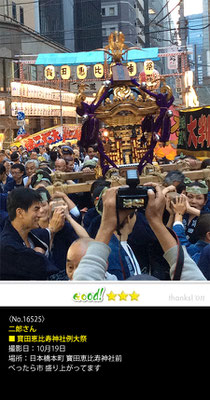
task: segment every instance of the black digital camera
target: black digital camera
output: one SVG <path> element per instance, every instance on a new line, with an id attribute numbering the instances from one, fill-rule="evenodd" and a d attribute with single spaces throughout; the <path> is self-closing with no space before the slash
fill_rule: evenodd
<path id="1" fill-rule="evenodd" d="M 147 205 L 148 201 L 148 197 L 147 193 L 148 189 L 152 189 L 155 193 L 155 188 L 152 186 L 143 186 L 139 185 L 139 178 L 138 171 L 135 169 L 131 169 L 126 171 L 126 183 L 129 187 L 123 187 L 119 188 L 116 199 L 116 205 L 118 209 L 135 209 L 144 211 Z"/>

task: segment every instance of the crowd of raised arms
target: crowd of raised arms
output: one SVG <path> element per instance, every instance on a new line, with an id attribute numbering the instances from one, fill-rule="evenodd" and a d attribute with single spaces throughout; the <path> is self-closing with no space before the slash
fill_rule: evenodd
<path id="1" fill-rule="evenodd" d="M 96 147 L 91 146 L 82 152 L 77 145 L 71 146 L 67 143 L 60 146 L 55 146 L 51 149 L 47 146 L 41 146 L 29 152 L 21 146 L 0 151 L 0 280 L 13 280 L 125 280 L 210 280 L 210 194 L 207 181 L 190 181 L 178 168 L 166 174 L 161 185 L 151 181 L 146 184 L 155 188 L 147 191 L 148 202 L 145 210 L 119 210 L 118 217 L 116 211 L 116 195 L 119 188 L 101 176 L 93 181 L 90 192 L 76 192 L 70 195 L 56 189 L 51 196 L 47 188 L 52 184 L 52 177 L 55 171 L 66 172 L 92 172 L 99 161 Z M 210 167 L 210 159 L 205 159 L 199 169 L 204 169 Z M 103 206 L 99 213 L 99 201 Z M 182 259 L 180 262 L 180 251 L 182 251 Z M 76 184 L 76 180 L 67 183 Z"/>

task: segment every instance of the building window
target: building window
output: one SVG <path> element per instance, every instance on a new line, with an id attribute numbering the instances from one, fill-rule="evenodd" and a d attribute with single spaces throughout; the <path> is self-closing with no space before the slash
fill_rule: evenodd
<path id="1" fill-rule="evenodd" d="M 109 7 L 109 16 L 114 16 L 115 14 L 115 8 L 113 7 Z"/>
<path id="2" fill-rule="evenodd" d="M 116 32 L 114 31 L 118 31 L 118 26 L 106 25 L 106 26 L 102 28 L 102 37 L 106 37 L 110 35 L 110 34 Z"/>
<path id="3" fill-rule="evenodd" d="M 101 8 L 101 15 L 105 17 L 117 16 L 118 14 L 118 7 L 117 5 L 113 5 L 111 6 L 105 6 Z"/>
<path id="4" fill-rule="evenodd" d="M 16 3 L 12 2 L 12 17 L 13 19 L 17 19 L 17 16 Z"/>
<path id="5" fill-rule="evenodd" d="M 30 80 L 33 81 L 37 81 L 37 67 L 33 65 L 31 65 L 30 68 Z"/>
<path id="6" fill-rule="evenodd" d="M 20 23 L 23 24 L 24 24 L 24 11 L 23 7 L 20 7 Z"/>

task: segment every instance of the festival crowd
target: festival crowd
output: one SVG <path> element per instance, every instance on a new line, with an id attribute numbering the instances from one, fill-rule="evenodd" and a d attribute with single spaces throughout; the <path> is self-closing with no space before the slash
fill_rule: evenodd
<path id="1" fill-rule="evenodd" d="M 59 191 L 59 185 L 51 196 L 47 187 L 53 184 L 52 177 L 55 171 L 66 172 L 93 171 L 99 161 L 96 147 L 91 146 L 82 153 L 78 146 L 67 143 L 60 146 L 55 146 L 51 149 L 47 146 L 40 146 L 29 152 L 22 146 L 13 146 L 9 149 L 0 151 L 0 280 L 7 280 L 119 280 L 202 280 L 210 280 L 210 192 L 206 181 L 191 181 L 178 168 L 166 174 L 162 183 L 158 184 L 152 181 L 146 184 L 155 188 L 147 190 L 148 202 L 145 210 L 116 210 L 116 197 L 119 187 L 111 187 L 111 181 L 101 176 L 93 181 L 90 192 L 81 192 L 69 194 Z M 210 159 L 205 159 L 199 169 L 209 168 Z M 171 163 L 176 163 L 180 157 L 176 157 Z M 191 157 L 184 156 L 185 160 Z M 69 183 L 77 183 L 76 180 Z"/>

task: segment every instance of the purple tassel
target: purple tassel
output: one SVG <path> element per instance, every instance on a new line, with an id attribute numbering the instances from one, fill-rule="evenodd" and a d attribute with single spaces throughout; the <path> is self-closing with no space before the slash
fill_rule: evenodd
<path id="1" fill-rule="evenodd" d="M 138 171 L 140 176 L 142 172 L 147 163 L 148 163 L 152 164 L 154 149 L 156 145 L 157 141 L 153 139 L 152 141 L 149 149 L 145 154 L 141 160 L 138 166 Z"/>
<path id="2" fill-rule="evenodd" d="M 79 106 L 76 110 L 79 116 L 85 116 L 85 120 L 83 123 L 80 141 L 78 141 L 78 145 L 86 148 L 89 146 L 98 143 L 98 151 L 100 155 L 100 162 L 102 170 L 103 177 L 109 169 L 109 165 L 105 165 L 105 160 L 115 168 L 118 168 L 114 162 L 105 154 L 103 145 L 101 140 L 98 135 L 99 131 L 99 123 L 98 119 L 94 115 L 95 111 L 105 99 L 107 97 L 109 90 L 107 86 L 104 92 L 97 103 L 98 104 L 89 104 L 82 102 L 80 108 Z"/>
<path id="3" fill-rule="evenodd" d="M 104 177 L 106 173 L 109 170 L 109 166 L 104 164 L 105 160 L 115 168 L 118 169 L 118 168 L 114 162 L 106 155 L 104 151 L 104 147 L 102 142 L 100 138 L 98 136 L 98 151 L 100 155 L 100 164 L 102 169 L 102 173 Z"/>
<path id="4" fill-rule="evenodd" d="M 154 119 L 152 115 L 147 115 L 143 120 L 141 126 L 142 126 L 142 130 L 143 134 L 145 132 L 153 132 L 154 128 Z"/>
<path id="5" fill-rule="evenodd" d="M 78 141 L 78 145 L 82 147 L 86 148 L 91 145 L 93 145 L 97 143 L 99 128 L 99 122 L 97 118 L 95 118 L 94 113 L 95 111 L 105 99 L 108 93 L 109 89 L 108 87 L 107 87 L 103 94 L 97 103 L 98 104 L 90 104 L 90 105 L 84 102 L 81 102 L 81 106 L 76 108 L 76 112 L 81 116 L 86 116 L 85 120 L 83 123 L 80 140 Z"/>
<path id="6" fill-rule="evenodd" d="M 168 111 L 174 100 L 173 96 L 167 101 L 167 94 L 163 94 L 161 93 L 157 94 L 150 91 L 140 85 L 135 79 L 132 79 L 132 83 L 139 88 L 141 86 L 141 90 L 142 90 L 146 93 L 152 97 L 156 98 L 156 103 L 160 108 L 160 113 L 155 122 L 154 123 L 152 133 L 153 131 L 153 136 L 150 147 L 149 149 L 141 160 L 138 167 L 139 174 L 141 174 L 143 169 L 147 163 L 152 163 L 154 151 L 154 149 L 158 141 L 165 143 L 169 140 L 171 127 L 170 115 Z M 147 130 L 149 122 L 146 119 L 145 123 L 143 120 L 143 129 Z M 161 128 L 161 136 L 159 137 L 158 133 Z"/>

